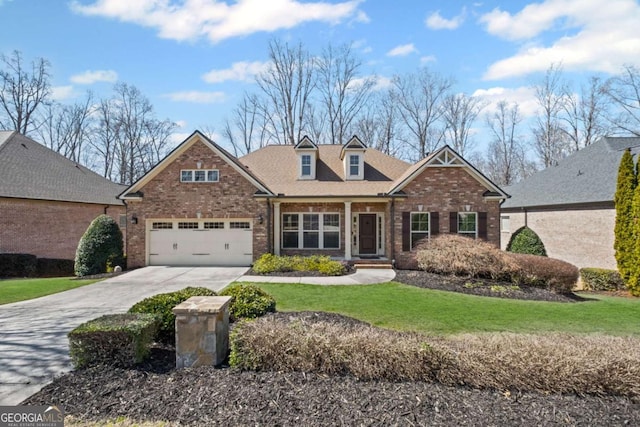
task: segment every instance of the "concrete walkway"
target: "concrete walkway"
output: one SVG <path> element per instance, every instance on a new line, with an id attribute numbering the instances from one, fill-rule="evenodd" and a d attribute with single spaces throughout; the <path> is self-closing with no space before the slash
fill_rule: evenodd
<path id="1" fill-rule="evenodd" d="M 68 332 L 85 321 L 107 314 L 126 312 L 134 303 L 154 294 L 178 290 L 188 286 L 202 286 L 218 291 L 244 274 L 248 268 L 192 267 L 145 267 L 94 284 L 39 298 L 0 306 L 0 405 L 15 405 L 39 390 L 56 376 L 72 369 L 68 353 Z"/>
<path id="2" fill-rule="evenodd" d="M 251 282 L 274 283 L 299 283 L 319 285 L 357 285 L 382 283 L 390 281 L 395 278 L 395 271 L 392 269 L 359 269 L 353 274 L 344 276 L 326 277 L 328 276 L 314 277 L 298 277 L 276 276 L 244 275 L 236 281 Z"/>

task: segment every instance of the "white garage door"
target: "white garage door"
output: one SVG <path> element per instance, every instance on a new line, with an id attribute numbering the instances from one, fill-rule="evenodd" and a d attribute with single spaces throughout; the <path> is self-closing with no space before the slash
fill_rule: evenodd
<path id="1" fill-rule="evenodd" d="M 196 220 L 151 220 L 151 227 L 149 231 L 149 265 L 194 266 L 249 266 L 252 262 L 252 224 L 250 220 L 224 219 L 200 219 Z"/>

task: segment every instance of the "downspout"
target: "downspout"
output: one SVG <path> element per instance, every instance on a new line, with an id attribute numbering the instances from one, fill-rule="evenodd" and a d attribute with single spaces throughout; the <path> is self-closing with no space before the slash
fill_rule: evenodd
<path id="1" fill-rule="evenodd" d="M 272 235 L 271 216 L 272 218 L 271 211 L 271 207 L 270 198 L 266 198 L 266 223 L 267 247 L 267 251 L 268 253 L 272 253 Z"/>

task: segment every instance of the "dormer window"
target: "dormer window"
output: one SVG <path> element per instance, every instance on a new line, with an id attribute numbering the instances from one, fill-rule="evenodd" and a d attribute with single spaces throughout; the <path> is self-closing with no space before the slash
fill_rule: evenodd
<path id="1" fill-rule="evenodd" d="M 318 156 L 318 147 L 305 135 L 294 148 L 298 156 L 299 168 L 299 179 L 304 180 L 314 180 L 316 177 L 316 163 Z"/>
<path id="2" fill-rule="evenodd" d="M 343 161 L 345 177 L 346 180 L 364 180 L 364 158 L 366 147 L 355 135 L 342 147 L 340 157 Z"/>
<path id="3" fill-rule="evenodd" d="M 356 178 L 360 175 L 359 171 L 360 171 L 361 156 L 356 154 L 353 154 L 349 155 L 349 177 L 352 178 Z"/>
<path id="4" fill-rule="evenodd" d="M 312 157 L 308 154 L 303 154 L 305 155 L 301 155 L 301 177 L 304 178 L 310 178 L 312 174 L 312 168 L 311 161 Z"/>

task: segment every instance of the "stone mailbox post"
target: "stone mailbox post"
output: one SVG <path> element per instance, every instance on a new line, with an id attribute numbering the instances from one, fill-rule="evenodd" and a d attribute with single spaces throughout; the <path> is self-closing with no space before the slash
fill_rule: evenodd
<path id="1" fill-rule="evenodd" d="M 176 316 L 175 326 L 176 330 L 176 367 L 179 368 L 221 364 L 226 358 L 229 346 L 229 303 L 232 297 L 226 296 L 194 296 L 173 308 L 173 312 Z"/>

